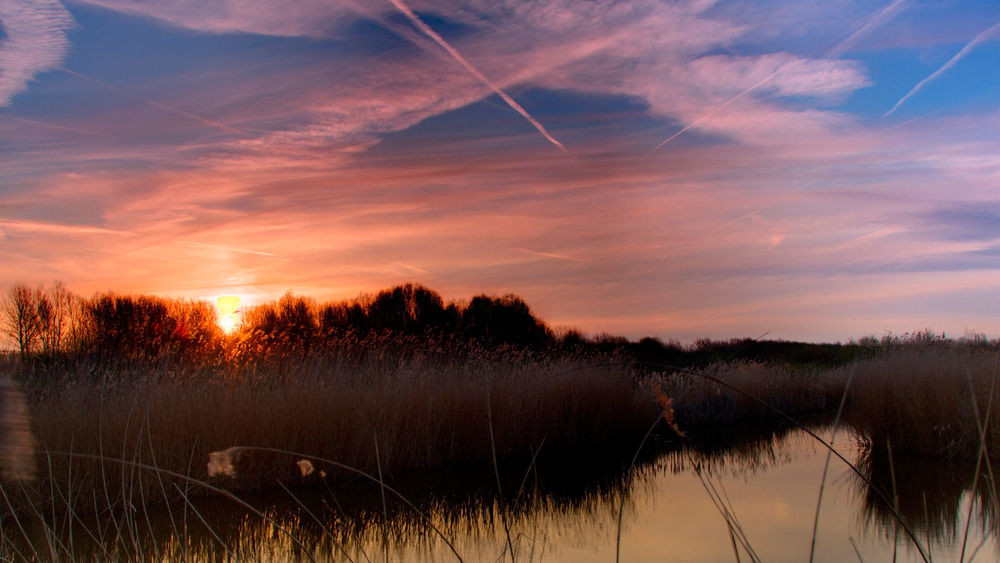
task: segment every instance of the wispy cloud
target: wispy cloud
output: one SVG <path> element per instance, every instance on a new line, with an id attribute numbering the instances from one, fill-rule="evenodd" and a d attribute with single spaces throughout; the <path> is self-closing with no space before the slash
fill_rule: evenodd
<path id="1" fill-rule="evenodd" d="M 868 81 L 861 78 L 848 82 L 829 80 L 835 75 L 837 70 L 843 70 L 846 65 L 837 65 L 841 68 L 828 67 L 825 79 L 818 81 L 809 75 L 815 73 L 817 63 L 811 63 L 802 59 L 778 56 L 773 56 L 769 58 L 780 60 L 773 69 L 724 101 L 710 108 L 707 112 L 693 120 L 654 147 L 651 152 L 655 152 L 693 128 L 700 126 L 745 97 L 768 87 L 790 94 L 823 95 L 823 83 L 837 91 L 860 88 L 869 85 Z M 825 54 L 826 58 L 837 58 L 874 31 L 892 19 L 903 9 L 909 0 L 894 0 L 890 4 L 870 14 L 855 25 L 846 38 L 840 41 Z M 774 85 L 775 80 L 783 74 L 804 86 L 796 91 Z M 732 84 L 740 83 L 733 79 Z"/>
<path id="2" fill-rule="evenodd" d="M 200 248 L 214 250 L 219 250 L 227 252 L 232 252 L 262 256 L 267 256 L 272 257 L 276 256 L 274 253 L 255 250 L 247 248 L 242 248 L 216 244 L 212 244 L 188 241 L 178 241 L 178 244 L 194 248 Z"/>
<path id="3" fill-rule="evenodd" d="M 431 273 L 427 270 L 407 263 L 396 261 L 390 261 L 389 263 L 395 266 L 402 268 L 408 272 L 409 272 L 421 275 L 428 275 Z"/>
<path id="4" fill-rule="evenodd" d="M 152 2 L 141 0 L 82 0 L 87 3 L 122 12 L 156 18 L 172 25 L 214 33 L 244 32 L 283 36 L 322 36 L 336 26 L 341 19 L 356 12 L 353 2 L 331 2 L 324 0 L 269 0 L 265 2 L 237 2 L 194 0 L 159 0 Z"/>
<path id="5" fill-rule="evenodd" d="M 959 62 L 963 58 L 973 50 L 980 44 L 1000 34 L 1000 23 L 997 23 L 988 29 L 978 34 L 955 55 L 941 67 L 917 84 L 901 98 L 897 101 L 895 105 L 882 116 L 887 117 L 896 111 L 904 103 L 928 84 L 936 79 Z"/>
<path id="6" fill-rule="evenodd" d="M 74 25 L 73 18 L 60 2 L 53 0 L 38 0 L 30 1 L 8 0 L 0 3 L 0 23 L 6 36 L 0 43 L 0 107 L 8 106 L 14 96 L 26 90 L 30 81 L 40 73 L 58 67 L 70 48 L 65 32 Z"/>
<path id="7" fill-rule="evenodd" d="M 506 93 L 511 86 L 522 85 L 636 96 L 648 100 L 654 113 L 700 126 L 707 131 L 747 142 L 767 138 L 789 138 L 783 127 L 792 120 L 813 127 L 825 120 L 818 112 L 798 112 L 767 107 L 750 92 L 819 97 L 842 95 L 867 84 L 862 67 L 854 62 L 809 59 L 785 53 L 739 56 L 708 54 L 726 48 L 744 32 L 738 23 L 708 16 L 706 2 L 613 2 L 605 0 L 583 4 L 563 0 L 547 0 L 539 3 L 447 2 L 436 3 L 427 11 L 466 27 L 459 39 L 446 41 L 402 1 L 391 4 L 465 69 L 466 77 L 452 71 L 438 59 L 397 51 L 392 58 L 363 58 L 353 62 L 367 69 L 365 75 L 345 74 L 328 60 L 307 69 L 289 68 L 281 78 L 238 77 L 223 84 L 210 75 L 205 89 L 245 91 L 246 101 L 228 105 L 231 117 L 212 117 L 222 123 L 243 123 L 240 128 L 253 129 L 254 115 L 234 115 L 233 110 L 261 111 L 256 92 L 268 108 L 283 107 L 286 126 L 275 127 L 275 116 L 269 116 L 262 134 L 219 148 L 209 157 L 220 164 L 229 160 L 234 167 L 328 166 L 346 152 L 357 153 L 377 144 L 382 133 L 403 130 L 423 120 L 497 94 L 553 144 L 562 146 L 538 121 Z M 183 0 L 168 0 L 154 4 L 123 0 L 93 0 L 110 8 L 157 17 L 174 24 L 198 30 L 268 32 L 266 22 L 284 22 L 276 34 L 315 34 L 317 27 L 305 23 L 369 18 L 387 25 L 388 17 L 374 5 L 347 4 L 334 6 L 324 13 L 322 3 L 306 2 L 294 9 L 282 2 L 256 5 L 236 13 L 215 2 L 194 3 Z M 781 118 L 773 122 L 761 118 L 748 130 L 749 121 L 716 114 L 761 114 L 766 112 Z M 203 116 L 196 106 L 172 102 L 173 106 Z M 338 37 L 338 26 L 321 26 L 328 37 Z"/>
<path id="8" fill-rule="evenodd" d="M 917 224 L 926 233 L 933 234 L 932 238 L 939 239 L 963 241 L 980 241 L 985 242 L 1000 241 L 1000 202 L 989 200 L 957 204 L 952 204 L 934 209 L 918 216 Z"/>
<path id="9" fill-rule="evenodd" d="M 548 258 L 577 262 L 588 262 L 588 260 L 571 256 L 564 254 L 532 250 L 525 248 L 515 248 L 514 250 L 526 254 Z"/>
<path id="10" fill-rule="evenodd" d="M 518 292 L 546 319 L 579 319 L 582 330 L 693 336 L 773 333 L 779 337 L 812 337 L 818 319 L 839 338 L 884 328 L 949 327 L 922 320 L 920 306 L 937 295 L 958 304 L 962 293 L 996 285 L 995 201 L 1000 169 L 996 140 L 1000 113 L 926 118 L 892 128 L 873 126 L 856 112 L 859 88 L 882 87 L 861 61 L 838 59 L 911 7 L 899 29 L 938 24 L 919 21 L 928 5 L 898 0 L 773 1 L 739 2 L 632 0 L 403 0 L 392 2 L 165 0 L 91 0 L 136 18 L 70 4 L 83 22 L 71 66 L 87 80 L 53 73 L 23 106 L 17 97 L 0 120 L 2 283 L 63 279 L 80 294 L 109 288 L 195 297 L 237 293 L 270 300 L 289 289 L 323 299 L 346 297 L 415 279 L 457 299 L 480 293 Z M 564 156 L 497 97 L 495 87 L 522 102 L 574 152 Z M 703 133 L 651 155 L 647 150 L 684 125 Z M 123 50 L 114 38 L 144 32 L 158 39 Z M 967 15 L 947 32 L 973 36 Z M 945 41 L 937 34 L 917 33 L 923 47 Z M 398 8 L 407 8 L 454 53 Z M 124 64 L 94 72 L 95 61 L 119 61 Z M 872 41 L 865 61 L 881 56 Z"/>
<path id="11" fill-rule="evenodd" d="M 130 235 L 131 233 L 124 231 L 84 225 L 76 225 L 36 221 L 0 218 L 0 230 L 7 230 L 31 233 L 46 233 L 66 235 L 113 235 L 117 236 Z"/>

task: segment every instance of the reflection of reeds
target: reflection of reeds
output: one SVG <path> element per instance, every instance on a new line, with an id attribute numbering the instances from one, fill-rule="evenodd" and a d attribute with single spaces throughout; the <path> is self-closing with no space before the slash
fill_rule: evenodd
<path id="1" fill-rule="evenodd" d="M 27 407 L 22 394 L 13 382 L 5 376 L 0 376 L 0 475 L 5 479 L 32 480 L 35 475 L 35 443 L 31 432 Z"/>
<path id="2" fill-rule="evenodd" d="M 342 560 L 340 556 L 363 561 L 366 551 L 381 545 L 384 533 L 392 543 L 393 560 L 405 560 L 420 552 L 424 560 L 440 560 L 456 555 L 446 546 L 450 539 L 461 538 L 461 555 L 469 560 L 495 559 L 505 541 L 500 526 L 502 514 L 512 531 L 516 559 L 524 559 L 534 549 L 544 549 L 544 539 L 533 535 L 546 526 L 565 534 L 571 525 L 590 535 L 615 512 L 618 498 L 631 498 L 621 464 L 594 464 L 575 459 L 530 468 L 532 487 L 518 491 L 517 483 L 524 479 L 525 466 L 503 468 L 507 496 L 499 496 L 487 468 L 465 468 L 453 471 L 412 474 L 395 479 L 383 510 L 380 484 L 371 480 L 323 480 L 319 488 L 294 489 L 282 484 L 279 490 L 239 497 L 253 503 L 233 502 L 237 497 L 189 498 L 178 504 L 77 515 L 65 525 L 45 524 L 34 548 L 43 553 L 49 543 L 56 556 L 80 560 L 216 560 L 224 553 L 234 560 Z M 28 554 L 33 549 L 15 534 L 5 534 L 0 546 L 0 558 L 19 550 Z M 109 470 L 121 468 L 170 477 L 164 469 L 105 459 Z M 297 453 L 281 452 L 284 458 L 302 470 L 304 463 Z M 644 462 L 637 468 L 640 483 L 651 477 L 651 466 Z M 328 462 L 314 458 L 309 464 L 318 472 L 333 468 Z M 187 480 L 192 491 L 212 485 L 196 480 Z M 227 458 L 246 448 L 233 448 L 219 454 Z M 485 555 L 469 549 L 487 549 Z M 545 521 L 560 522 L 554 528 Z M 581 452 L 587 462 L 593 460 Z"/>
<path id="3" fill-rule="evenodd" d="M 899 515 L 928 541 L 929 547 L 953 545 L 962 540 L 964 521 L 971 516 L 970 506 L 978 507 L 978 514 L 972 519 L 980 524 L 982 536 L 997 534 L 1000 530 L 991 484 L 981 477 L 975 480 L 976 465 L 970 461 L 944 459 L 896 452 L 884 447 L 869 447 L 863 449 L 857 465 L 870 482 L 858 478 L 851 481 L 855 494 L 862 504 L 858 514 L 864 527 L 872 527 L 887 538 L 893 538 L 896 529 L 897 517 L 885 497 L 874 490 L 895 491 L 894 500 Z"/>
<path id="4" fill-rule="evenodd" d="M 770 469 L 791 462 L 788 452 L 790 435 L 800 440 L 807 439 L 800 433 L 796 433 L 794 427 L 780 421 L 773 421 L 768 424 L 743 423 L 736 428 L 730 427 L 710 427 L 700 428 L 692 440 L 685 443 L 682 449 L 671 449 L 658 462 L 664 469 L 676 474 L 692 470 L 695 465 L 700 466 L 705 473 L 712 476 L 733 475 L 745 476 Z"/>

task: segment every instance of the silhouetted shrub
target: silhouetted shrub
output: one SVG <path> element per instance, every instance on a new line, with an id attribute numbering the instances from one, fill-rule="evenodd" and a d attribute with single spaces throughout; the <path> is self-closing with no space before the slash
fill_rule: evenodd
<path id="1" fill-rule="evenodd" d="M 366 326 L 367 322 L 367 314 L 359 302 L 341 302 L 322 305 L 319 314 L 319 331 L 327 341 L 342 337 L 348 333 Z"/>
<path id="2" fill-rule="evenodd" d="M 569 329 L 564 332 L 559 339 L 559 344 L 562 349 L 568 351 L 579 351 L 585 349 L 587 342 L 585 336 L 577 330 L 573 329 Z"/>
<path id="3" fill-rule="evenodd" d="M 676 366 L 684 363 L 685 353 L 683 349 L 678 343 L 674 342 L 667 344 L 656 338 L 646 337 L 640 340 L 635 344 L 629 347 L 630 352 L 639 363 L 647 365 L 655 369 L 661 366 Z"/>
<path id="4" fill-rule="evenodd" d="M 198 363 L 216 355 L 221 345 L 221 333 L 216 323 L 214 310 L 209 303 L 189 301 L 169 300 L 148 296 L 121 296 L 106 294 L 83 301 L 79 322 L 74 328 L 75 336 L 72 349 L 64 349 L 65 353 L 87 356 L 103 365 L 119 362 L 154 362 L 172 360 Z"/>
<path id="5" fill-rule="evenodd" d="M 462 328 L 466 337 L 492 344 L 505 343 L 509 344 L 540 347 L 550 344 L 553 340 L 551 333 L 544 323 L 535 318 L 527 304 L 517 296 L 509 294 L 498 298 L 482 295 L 474 297 L 462 313 Z"/>
<path id="6" fill-rule="evenodd" d="M 446 308 L 440 295 L 420 285 L 406 284 L 379 293 L 368 308 L 369 328 L 377 332 L 392 332 L 404 334 L 435 333 L 450 332 L 454 329 L 456 308 Z"/>
<path id="7" fill-rule="evenodd" d="M 301 357 L 309 354 L 317 346 L 321 332 L 321 326 L 317 318 L 316 307 L 310 300 L 287 293 L 276 303 L 269 303 L 249 308 L 243 315 L 241 326 L 236 338 L 236 355 L 244 359 L 275 359 L 285 357 Z"/>
<path id="8" fill-rule="evenodd" d="M 176 321 L 169 316 L 166 305 L 160 301 L 146 296 L 126 296 L 104 295 L 94 299 L 85 306 L 85 321 L 89 326 L 87 343 L 92 351 L 106 357 L 151 358 L 161 355 L 169 344 L 170 338 L 177 329 Z"/>

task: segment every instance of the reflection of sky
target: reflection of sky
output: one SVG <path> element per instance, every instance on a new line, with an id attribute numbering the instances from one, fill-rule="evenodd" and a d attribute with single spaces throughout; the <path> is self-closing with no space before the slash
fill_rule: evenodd
<path id="1" fill-rule="evenodd" d="M 729 505 L 750 544 L 763 561 L 808 561 L 817 501 L 826 457 L 825 450 L 803 434 L 797 432 L 778 449 L 779 461 L 773 466 L 743 472 L 736 467 L 713 474 L 708 480 L 721 496 L 728 498 Z M 658 478 L 655 483 L 655 492 L 637 507 L 637 517 L 629 525 L 622 541 L 622 561 L 735 561 L 726 524 L 695 474 L 687 472 Z M 853 538 L 864 561 L 889 561 L 893 555 L 892 544 L 884 539 L 882 530 L 871 529 L 860 514 L 862 499 L 854 497 L 850 483 L 856 478 L 843 463 L 833 457 L 827 477 L 815 547 L 815 560 L 834 562 L 858 560 L 851 542 Z M 960 537 L 958 541 L 932 544 L 933 560 L 956 560 L 961 547 Z M 898 561 L 921 561 L 919 554 L 903 537 L 900 541 Z M 995 548 L 995 538 L 989 538 L 983 553 L 992 553 Z M 982 532 L 974 525 L 972 543 L 978 544 Z M 850 459 L 854 457 L 848 450 L 840 449 Z M 840 445 L 851 440 L 843 435 Z M 596 557 L 582 561 L 600 561 Z M 741 558 L 747 559 L 741 547 Z"/>
<path id="2" fill-rule="evenodd" d="M 930 328 L 959 336 L 966 328 L 1000 334 L 996 284 L 1000 246 L 998 65 L 1000 5 L 991 2 L 943 3 L 852 1 L 815 2 L 608 1 L 406 2 L 470 67 L 414 26 L 393 4 L 271 1 L 234 8 L 223 2 L 92 0 L 68 3 L 46 0 L 0 6 L 0 233 L 0 283 L 64 281 L 80 294 L 105 289 L 198 297 L 240 293 L 252 299 L 275 298 L 289 289 L 323 299 L 351 297 L 404 281 L 422 282 L 452 299 L 483 292 L 521 294 L 546 320 L 587 330 L 670 337 L 770 335 L 782 338 L 827 339 Z M 568 150 L 562 152 L 469 68 L 500 89 Z M 961 57 L 883 118 L 898 101 L 970 45 Z M 692 123 L 693 127 L 652 153 L 652 149 Z"/>
<path id="3" fill-rule="evenodd" d="M 827 451 L 802 432 L 793 432 L 788 439 L 778 444 L 775 462 L 750 469 L 734 461 L 721 469 L 705 471 L 707 483 L 726 499 L 752 548 L 763 561 L 787 562 L 808 561 L 819 489 Z M 689 470 L 678 473 L 665 472 L 638 487 L 646 489 L 631 496 L 621 542 L 622 561 L 683 561 L 726 562 L 735 560 L 726 523 L 695 473 Z M 850 541 L 854 541 L 864 561 L 887 561 L 893 558 L 892 543 L 886 539 L 886 530 L 873 525 L 864 513 L 864 499 L 857 496 L 856 475 L 835 457 L 831 460 L 821 510 L 815 548 L 815 561 L 837 562 L 859 560 Z M 601 537 L 601 522 L 595 522 L 591 541 L 566 539 L 556 540 L 557 532 L 545 530 L 553 540 L 545 558 L 554 561 L 606 561 L 615 559 L 614 526 L 609 518 L 610 538 Z M 921 543 L 932 539 L 929 552 L 935 561 L 956 561 L 962 548 L 961 532 L 955 537 L 918 527 Z M 934 473 L 927 473 L 926 490 L 902 490 L 912 506 L 930 502 L 931 515 L 938 509 Z M 901 530 L 898 561 L 921 561 L 920 555 Z M 967 494 L 958 506 L 950 506 L 962 531 L 970 500 Z M 849 459 L 856 460 L 849 435 L 838 436 L 838 450 Z M 989 534 L 980 554 L 991 558 L 998 548 L 995 536 Z M 978 545 L 984 533 L 975 515 L 969 545 Z M 944 460 L 923 460 L 931 468 L 948 469 Z M 741 547 L 741 560 L 749 559 Z M 585 531 L 577 536 L 588 537 Z"/>

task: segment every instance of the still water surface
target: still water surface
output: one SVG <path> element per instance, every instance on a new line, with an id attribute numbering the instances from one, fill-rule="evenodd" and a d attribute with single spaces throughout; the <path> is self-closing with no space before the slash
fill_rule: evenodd
<path id="1" fill-rule="evenodd" d="M 450 561 L 458 554 L 466 561 L 509 561 L 512 549 L 517 561 L 614 562 L 619 549 L 622 561 L 732 562 L 753 560 L 750 551 L 761 561 L 808 561 L 813 539 L 813 525 L 828 452 L 800 430 L 773 429 L 719 444 L 681 449 L 664 444 L 640 462 L 630 479 L 627 466 L 592 463 L 590 456 L 542 468 L 502 468 L 502 496 L 497 493 L 497 478 L 491 471 L 420 475 L 392 483 L 424 514 L 384 492 L 360 480 L 331 486 L 291 489 L 246 499 L 280 524 L 284 531 L 222 498 L 200 500 L 191 505 L 155 510 L 131 519 L 133 531 L 95 551 L 84 520 L 73 541 L 80 559 L 138 552 L 151 559 L 219 560 L 228 556 L 240 560 L 405 561 Z M 895 486 L 898 510 L 935 562 L 959 562 L 968 523 L 964 561 L 994 561 L 1000 558 L 990 483 L 984 466 L 972 492 L 975 466 L 897 455 L 863 453 L 847 432 L 839 433 L 836 448 L 891 498 Z M 894 516 L 890 505 L 839 459 L 832 458 L 826 478 L 815 545 L 815 561 L 923 561 L 920 553 Z M 619 509 L 622 505 L 621 534 L 619 543 Z M 816 430 L 829 438 L 829 428 Z"/>

